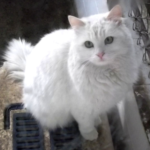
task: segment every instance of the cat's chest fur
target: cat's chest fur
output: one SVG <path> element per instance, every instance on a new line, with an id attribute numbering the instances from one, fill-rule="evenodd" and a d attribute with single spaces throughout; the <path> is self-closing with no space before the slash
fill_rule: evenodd
<path id="1" fill-rule="evenodd" d="M 127 92 L 129 85 L 126 84 L 120 77 L 118 72 L 116 72 L 110 68 L 104 69 L 97 69 L 92 66 L 88 68 L 78 69 L 78 67 L 73 67 L 73 69 L 70 69 L 70 72 L 71 78 L 76 89 L 80 96 L 88 102 L 89 102 L 94 106 L 95 110 L 96 108 L 102 112 L 108 110 L 121 100 L 125 95 L 126 91 Z"/>

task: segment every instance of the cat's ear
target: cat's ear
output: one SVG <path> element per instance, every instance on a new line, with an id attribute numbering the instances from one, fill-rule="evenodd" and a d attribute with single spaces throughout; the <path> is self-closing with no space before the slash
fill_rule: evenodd
<path id="1" fill-rule="evenodd" d="M 76 28 L 84 26 L 85 24 L 83 21 L 76 17 L 69 15 L 68 18 L 70 24 L 72 28 Z"/>
<path id="2" fill-rule="evenodd" d="M 121 18 L 123 14 L 122 9 L 120 5 L 117 5 L 113 7 L 109 13 L 107 17 L 108 20 L 112 20 L 118 22 L 118 23 L 121 22 Z"/>

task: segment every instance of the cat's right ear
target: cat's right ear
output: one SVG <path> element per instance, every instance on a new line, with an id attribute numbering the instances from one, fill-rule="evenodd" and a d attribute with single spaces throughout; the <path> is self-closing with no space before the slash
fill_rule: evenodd
<path id="1" fill-rule="evenodd" d="M 69 15 L 68 18 L 70 24 L 72 28 L 78 28 L 86 25 L 85 24 L 83 21 L 76 17 Z"/>
<path id="2" fill-rule="evenodd" d="M 123 21 L 121 19 L 123 14 L 122 9 L 120 5 L 117 5 L 113 7 L 107 17 L 108 20 L 112 20 L 116 22 L 118 24 L 119 24 Z"/>

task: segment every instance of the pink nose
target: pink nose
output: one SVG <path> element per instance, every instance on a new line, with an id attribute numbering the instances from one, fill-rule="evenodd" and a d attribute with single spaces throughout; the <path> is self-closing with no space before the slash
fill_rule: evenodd
<path id="1" fill-rule="evenodd" d="M 104 54 L 106 53 L 102 52 L 100 53 L 98 53 L 97 56 L 101 59 L 102 59 Z"/>

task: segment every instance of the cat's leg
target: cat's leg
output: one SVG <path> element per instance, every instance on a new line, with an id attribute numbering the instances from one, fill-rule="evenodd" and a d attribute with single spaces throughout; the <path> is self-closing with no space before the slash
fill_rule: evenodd
<path id="1" fill-rule="evenodd" d="M 99 115 L 95 120 L 95 126 L 100 126 L 98 125 L 102 124 L 102 121 Z"/>
<path id="2" fill-rule="evenodd" d="M 93 127 L 93 125 L 89 123 L 85 125 L 84 123 L 80 124 L 82 123 L 79 124 L 79 129 L 82 136 L 87 140 L 92 140 L 90 141 L 95 140 L 98 138 L 98 133 L 95 127 L 94 125 Z"/>
<path id="3" fill-rule="evenodd" d="M 95 126 L 95 120 L 93 116 L 88 113 L 90 112 L 85 113 L 87 112 L 83 110 L 81 112 L 80 110 L 75 112 L 74 112 L 73 116 L 77 122 L 78 124 L 81 135 L 87 140 L 96 140 L 98 138 L 98 134 L 97 130 Z"/>
<path id="4" fill-rule="evenodd" d="M 88 117 L 86 122 L 84 119 L 85 122 L 79 125 L 79 129 L 83 137 L 88 140 L 96 140 L 98 137 L 98 133 L 95 127 L 98 127 L 102 122 L 102 121 L 100 117 L 101 116 L 97 116 L 95 120 L 93 122 L 93 119 L 88 116 L 86 117 Z M 86 124 L 84 123 L 87 122 Z"/>

